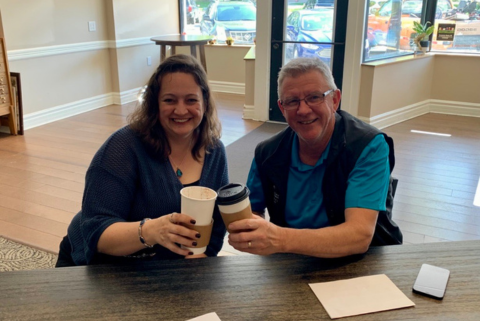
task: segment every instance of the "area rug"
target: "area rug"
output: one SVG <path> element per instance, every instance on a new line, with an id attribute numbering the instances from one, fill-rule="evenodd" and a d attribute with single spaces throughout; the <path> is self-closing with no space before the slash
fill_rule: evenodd
<path id="1" fill-rule="evenodd" d="M 57 255 L 26 246 L 6 239 L 0 236 L 0 272 L 23 270 L 45 269 L 50 268 L 54 268 L 57 259 Z"/>

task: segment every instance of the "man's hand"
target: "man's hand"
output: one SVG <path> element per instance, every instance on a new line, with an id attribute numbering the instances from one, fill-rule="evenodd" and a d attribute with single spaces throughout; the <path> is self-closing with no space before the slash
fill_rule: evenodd
<path id="1" fill-rule="evenodd" d="M 266 221 L 255 215 L 250 219 L 241 220 L 230 224 L 229 229 L 234 232 L 229 235 L 229 244 L 238 250 L 254 254 L 267 255 L 280 252 L 285 253 L 293 253 L 326 258 L 332 258 L 364 253 L 368 250 L 374 233 L 378 212 L 373 210 L 358 208 L 347 208 L 345 212 L 346 221 L 338 225 L 315 229 L 305 229 L 283 228 Z"/>
<path id="2" fill-rule="evenodd" d="M 253 214 L 253 219 L 245 219 L 231 223 L 228 227 L 230 231 L 229 238 L 229 244 L 237 250 L 253 254 L 264 255 L 269 255 L 275 253 L 284 251 L 283 243 L 285 240 L 283 229 L 265 220 L 259 216 Z"/>

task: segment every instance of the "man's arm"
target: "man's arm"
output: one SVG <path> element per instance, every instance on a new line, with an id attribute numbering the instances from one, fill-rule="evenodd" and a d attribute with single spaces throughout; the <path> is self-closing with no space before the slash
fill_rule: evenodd
<path id="1" fill-rule="evenodd" d="M 322 257 L 339 257 L 366 252 L 372 240 L 374 233 L 379 210 L 384 210 L 389 179 L 388 146 L 382 135 L 378 135 L 362 153 L 349 177 L 349 187 L 346 194 L 345 222 L 339 225 L 315 229 L 304 229 L 282 228 L 263 220 L 244 220 L 230 224 L 229 228 L 234 231 L 238 229 L 239 233 L 232 232 L 229 237 L 229 242 L 233 247 L 246 252 L 265 255 L 280 252 L 294 253 Z M 248 232 L 240 232 L 243 230 L 251 230 Z"/>
<path id="2" fill-rule="evenodd" d="M 347 208 L 345 212 L 346 221 L 340 225 L 311 230 L 286 229 L 285 234 L 285 252 L 330 258 L 339 257 L 355 254 L 365 253 L 368 249 L 374 234 L 378 211 L 360 208 Z"/>
<path id="3" fill-rule="evenodd" d="M 378 211 L 360 208 L 348 208 L 345 212 L 346 221 L 340 225 L 316 229 L 303 229 L 283 228 L 261 219 L 258 216 L 253 219 L 238 221 L 230 224 L 229 228 L 233 230 L 251 230 L 247 232 L 233 233 L 229 235 L 229 243 L 234 247 L 238 249 L 252 254 L 267 255 L 275 253 L 293 253 L 319 257 L 330 258 L 340 257 L 367 252 L 374 233 Z"/>

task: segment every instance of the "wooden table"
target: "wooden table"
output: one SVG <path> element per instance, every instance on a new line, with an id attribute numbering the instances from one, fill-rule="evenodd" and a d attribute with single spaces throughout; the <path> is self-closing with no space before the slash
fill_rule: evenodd
<path id="1" fill-rule="evenodd" d="M 162 62 L 166 57 L 166 45 L 171 46 L 171 53 L 172 55 L 176 53 L 176 46 L 190 46 L 190 51 L 193 56 L 197 58 L 197 53 L 196 46 L 199 45 L 200 57 L 200 61 L 206 71 L 207 71 L 205 54 L 205 50 L 204 45 L 214 38 L 212 36 L 196 35 L 172 35 L 168 36 L 151 37 L 151 40 L 155 42 L 156 45 L 160 45 L 160 61 Z"/>
<path id="2" fill-rule="evenodd" d="M 170 320 L 186 320 L 211 312 L 216 312 L 222 321 L 233 320 L 331 320 L 307 284 L 385 273 L 414 303 L 414 307 L 353 317 L 344 320 L 480 320 L 480 241 L 467 241 L 372 248 L 365 256 L 352 257 L 338 260 L 329 260 L 286 254 L 273 255 L 268 257 L 254 256 L 234 256 L 189 260 L 155 262 L 126 266 L 96 266 L 41 270 L 6 272 L 0 273 L 0 319 L 5 320 Z M 451 273 L 445 297 L 440 301 L 412 293 L 412 286 L 422 263 L 428 263 L 449 269 Z"/>

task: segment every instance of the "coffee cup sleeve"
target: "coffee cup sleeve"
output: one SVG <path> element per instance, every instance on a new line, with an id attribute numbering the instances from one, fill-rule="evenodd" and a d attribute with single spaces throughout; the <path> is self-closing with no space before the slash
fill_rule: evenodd
<path id="1" fill-rule="evenodd" d="M 248 219 L 252 218 L 252 214 L 251 207 L 250 205 L 238 212 L 234 213 L 222 213 L 222 211 L 220 211 L 222 218 L 227 229 L 230 234 L 231 232 L 228 228 L 229 224 L 236 221 L 244 219 Z"/>
<path id="2" fill-rule="evenodd" d="M 188 247 L 197 248 L 201 248 L 207 246 L 209 244 L 213 227 L 213 224 L 214 220 L 212 219 L 211 223 L 208 225 L 203 225 L 205 226 L 200 225 L 186 226 L 184 227 L 190 228 L 200 233 L 201 237 L 198 239 L 196 239 L 197 245 L 195 246 L 190 246 Z"/>

